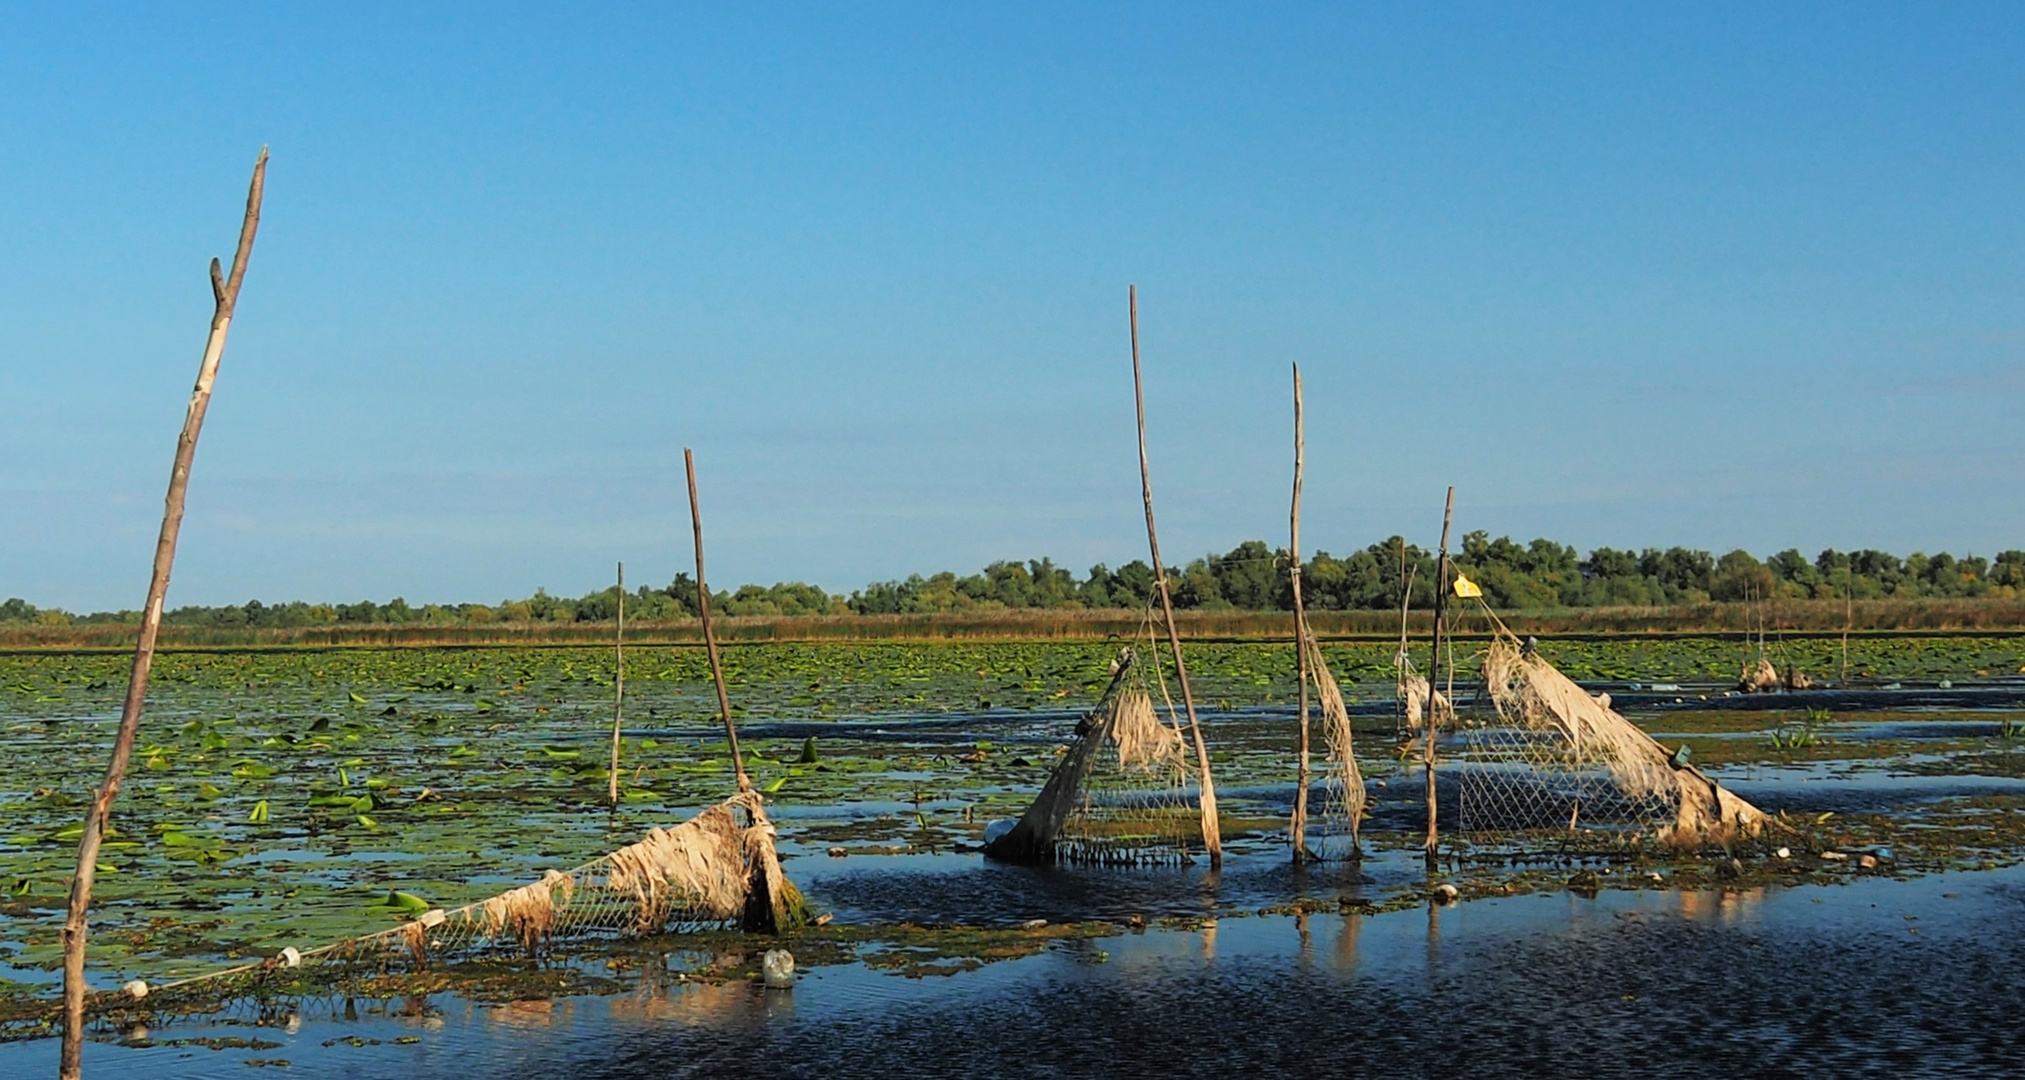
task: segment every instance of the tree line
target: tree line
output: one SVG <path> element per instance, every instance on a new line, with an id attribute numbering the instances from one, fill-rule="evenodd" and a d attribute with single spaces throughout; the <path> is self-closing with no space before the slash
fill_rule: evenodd
<path id="1" fill-rule="evenodd" d="M 1482 587 L 1487 602 L 1500 609 L 1670 605 L 1786 599 L 1977 598 L 2014 599 L 2025 595 L 2025 551 L 2007 549 L 1993 558 L 1916 553 L 1903 557 L 1876 550 L 1825 550 L 1811 559 L 1792 548 L 1763 559 L 1739 549 L 1720 556 L 1689 548 L 1593 549 L 1585 558 L 1573 547 L 1543 538 L 1522 544 L 1478 530 L 1466 535 L 1452 558 L 1457 568 Z M 729 616 L 869 615 L 1083 608 L 1137 609 L 1151 602 L 1156 578 L 1146 561 L 1095 565 L 1082 575 L 1044 559 L 994 562 L 967 576 L 949 572 L 871 583 L 846 595 L 804 583 L 750 584 L 712 594 L 713 610 Z M 617 616 L 618 590 L 609 588 L 576 598 L 553 596 L 541 588 L 525 599 L 478 603 L 412 605 L 403 599 L 332 604 L 299 601 L 174 608 L 163 620 L 172 626 L 280 628 L 352 624 L 448 624 L 609 622 Z M 1397 609 L 1407 591 L 1415 609 L 1432 604 L 1435 554 L 1395 536 L 1343 557 L 1319 550 L 1302 561 L 1302 598 L 1314 610 Z M 1255 540 L 1168 569 L 1175 606 L 1203 610 L 1291 610 L 1293 593 L 1287 552 Z M 651 622 L 697 616 L 696 582 L 685 572 L 665 586 L 644 586 L 626 595 L 627 618 Z M 0 624 L 138 623 L 137 610 L 83 614 L 36 607 L 18 598 L 0 602 Z"/>

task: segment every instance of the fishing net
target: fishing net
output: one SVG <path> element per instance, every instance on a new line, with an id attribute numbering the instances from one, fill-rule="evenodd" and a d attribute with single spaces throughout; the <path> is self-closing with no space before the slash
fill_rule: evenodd
<path id="1" fill-rule="evenodd" d="M 1573 834 L 1579 830 L 1693 846 L 1759 830 L 1763 817 L 1757 809 L 1725 789 L 1610 708 L 1608 695 L 1592 696 L 1499 624 L 1482 662 L 1483 692 L 1475 708 L 1452 714 L 1457 758 L 1446 770 L 1458 776 L 1459 828 L 1481 843 L 1548 831 Z"/>
<path id="2" fill-rule="evenodd" d="M 377 997 L 402 978 L 490 959 L 554 959 L 565 947 L 633 935 L 734 925 L 769 934 L 796 924 L 803 914 L 800 894 L 784 876 L 774 847 L 775 832 L 756 793 L 747 792 L 704 810 L 677 826 L 653 829 L 639 841 L 568 870 L 549 870 L 538 880 L 455 909 L 417 907 L 409 921 L 382 931 L 312 948 L 289 947 L 266 959 L 153 986 L 135 981 L 119 991 L 96 995 L 90 1006 L 98 1015 L 190 1011 L 236 1000 L 297 999 L 354 991 Z"/>
<path id="3" fill-rule="evenodd" d="M 1170 700 L 1164 720 L 1156 709 L 1145 676 L 1148 666 L 1133 649 L 1125 649 L 1114 663 L 1112 680 L 1100 700 L 1078 723 L 1075 740 L 1064 752 L 1039 795 L 1009 831 L 991 838 L 984 849 L 987 856 L 1012 862 L 1138 865 L 1188 862 L 1191 848 L 1202 848 L 1205 809 L 1188 738 Z"/>
<path id="4" fill-rule="evenodd" d="M 1323 753 L 1310 774 L 1310 813 L 1302 829 L 1305 854 L 1324 859 L 1354 858 L 1360 856 L 1359 837 L 1367 801 L 1365 782 L 1355 756 L 1351 725 L 1344 697 L 1312 632 L 1298 635 L 1306 659 L 1305 668 L 1318 705 Z M 1319 787 L 1320 800 L 1314 799 Z"/>

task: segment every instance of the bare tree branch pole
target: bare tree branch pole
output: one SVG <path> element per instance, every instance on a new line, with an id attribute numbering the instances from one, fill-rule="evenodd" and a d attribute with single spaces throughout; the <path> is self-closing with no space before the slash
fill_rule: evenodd
<path id="1" fill-rule="evenodd" d="M 1302 386 L 1299 370 L 1296 363 L 1293 368 L 1294 436 L 1294 465 L 1290 520 L 1289 564 L 1295 619 L 1297 670 L 1300 685 L 1297 787 L 1289 831 L 1294 861 L 1301 862 L 1309 855 L 1305 841 L 1308 814 L 1311 728 L 1308 636 L 1302 592 L 1300 526 L 1304 455 L 1304 432 Z"/>
<path id="2" fill-rule="evenodd" d="M 743 793 L 753 790 L 740 752 L 711 616 L 710 597 L 704 570 L 704 545 L 692 450 L 685 448 L 684 453 L 693 529 L 699 608 L 709 661 L 713 675 L 721 719 L 726 730 L 730 754 L 734 761 L 739 792 Z"/>
<path id="3" fill-rule="evenodd" d="M 1408 618 L 1411 586 L 1416 568 L 1409 569 L 1405 541 L 1401 537 L 1399 545 L 1402 591 L 1400 631 L 1400 642 L 1396 660 L 1403 678 L 1408 646 Z"/>
<path id="4" fill-rule="evenodd" d="M 623 635 L 624 627 L 625 597 L 623 562 L 618 562 L 617 567 L 616 589 L 617 593 L 617 624 L 615 634 L 615 701 L 612 733 L 608 791 L 610 803 L 616 808 L 619 798 L 619 773 L 624 681 Z"/>
<path id="5" fill-rule="evenodd" d="M 1428 871 L 1431 875 L 1436 867 L 1438 840 L 1436 775 L 1436 743 L 1442 702 L 1446 700 L 1440 691 L 1444 612 L 1448 575 L 1448 549 L 1455 488 L 1450 486 L 1447 492 L 1436 572 L 1433 618 L 1433 653 L 1429 668 L 1425 742 L 1423 758 L 1425 775 L 1427 831 L 1425 842 L 1425 857 Z"/>
<path id="6" fill-rule="evenodd" d="M 1193 699 L 1172 606 L 1170 593 L 1158 547 L 1145 432 L 1145 415 L 1136 316 L 1136 286 L 1128 286 L 1128 298 L 1140 468 L 1151 561 L 1164 613 L 1166 629 L 1193 739 L 1200 776 L 1200 808 L 1205 846 L 1212 866 L 1220 866 L 1222 854 L 1215 795 L 1208 757 Z"/>
<path id="7" fill-rule="evenodd" d="M 64 1027 L 60 1059 L 61 1080 L 80 1078 L 87 988 L 84 969 L 88 930 L 88 912 L 103 831 L 133 752 L 184 511 L 190 470 L 258 226 L 268 152 L 263 147 L 254 167 L 241 231 L 228 279 L 213 258 L 210 268 L 215 310 L 199 371 L 175 453 L 145 607 L 121 718 L 105 777 L 87 810 L 63 933 L 64 955 Z"/>

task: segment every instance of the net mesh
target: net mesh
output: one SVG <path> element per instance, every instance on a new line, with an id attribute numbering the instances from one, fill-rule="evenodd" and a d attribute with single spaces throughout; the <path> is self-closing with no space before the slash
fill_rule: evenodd
<path id="1" fill-rule="evenodd" d="M 486 959 L 545 959 L 566 944 L 675 930 L 717 928 L 735 924 L 768 932 L 800 918 L 800 896 L 783 874 L 774 847 L 775 833 L 757 793 L 746 792 L 702 811 L 678 826 L 652 829 L 642 840 L 570 869 L 548 871 L 538 880 L 458 908 L 417 910 L 409 920 L 382 931 L 306 949 L 289 947 L 272 957 L 150 987 L 140 982 L 94 997 L 89 1007 L 100 1016 L 210 1009 L 235 999 L 303 999 L 342 990 L 373 996 L 396 979 Z"/>
<path id="2" fill-rule="evenodd" d="M 1189 738 L 1158 674 L 1157 661 L 1142 660 L 1140 650 L 1126 648 L 1114 663 L 1112 681 L 1098 703 L 1078 724 L 1075 741 L 1066 749 L 1043 789 L 1012 829 L 987 843 L 985 854 L 1008 861 L 1116 865 L 1140 865 L 1187 862 L 1203 843 L 1203 803 Z M 1158 689 L 1166 706 L 1164 718 L 1152 699 Z"/>
<path id="3" fill-rule="evenodd" d="M 1310 813 L 1305 841 L 1308 854 L 1324 859 L 1346 859 L 1360 856 L 1360 829 L 1368 803 L 1364 777 L 1357 763 L 1349 714 L 1343 694 L 1313 633 L 1303 633 L 1300 647 L 1306 651 L 1306 667 L 1318 707 L 1323 753 L 1312 769 Z M 1317 802 L 1313 796 L 1318 785 L 1321 798 Z"/>
<path id="4" fill-rule="evenodd" d="M 1590 695 L 1499 624 L 1482 661 L 1482 692 L 1475 707 L 1459 713 L 1436 710 L 1437 721 L 1453 724 L 1450 772 L 1457 777 L 1459 828 L 1476 842 L 1510 841 L 1543 831 L 1603 833 L 1692 846 L 1759 829 L 1761 812 L 1676 756 L 1610 707 L 1608 695 Z"/>

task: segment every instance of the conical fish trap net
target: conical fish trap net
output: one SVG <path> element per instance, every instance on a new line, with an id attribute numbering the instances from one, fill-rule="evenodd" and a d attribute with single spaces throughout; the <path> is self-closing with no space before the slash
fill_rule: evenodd
<path id="1" fill-rule="evenodd" d="M 351 991 L 367 997 L 396 994 L 403 978 L 487 959 L 552 959 L 577 946 L 603 939 L 741 923 L 773 930 L 778 912 L 790 919 L 799 911 L 799 895 L 782 874 L 774 846 L 774 831 L 756 793 L 748 792 L 706 809 L 678 826 L 652 829 L 642 840 L 570 869 L 549 871 L 538 880 L 458 908 L 416 910 L 408 921 L 383 931 L 323 945 L 291 946 L 268 958 L 154 986 L 137 982 L 95 997 L 90 1008 L 102 1016 L 206 1011 L 235 1000 L 306 999 Z"/>
<path id="2" fill-rule="evenodd" d="M 1008 861 L 1133 865 L 1186 862 L 1204 844 L 1200 790 L 1188 737 L 1171 706 L 1163 719 L 1144 677 L 1146 667 L 1133 650 L 1125 650 L 1115 664 L 1112 682 L 1096 706 L 1079 723 L 1074 742 L 1065 750 L 1045 786 L 1012 830 L 989 841 L 985 853 Z"/>
<path id="3" fill-rule="evenodd" d="M 1056 856 L 1059 861 L 1110 864 L 1137 864 L 1187 861 L 1189 848 L 1203 846 L 1198 787 L 1185 733 L 1177 723 L 1159 716 L 1146 689 L 1134 686 L 1122 692 L 1110 714 L 1099 764 L 1090 772 L 1058 839 Z"/>
<path id="4" fill-rule="evenodd" d="M 1739 832 L 1755 832 L 1763 818 L 1755 808 L 1672 755 L 1652 737 L 1609 707 L 1608 699 L 1589 694 L 1500 626 L 1483 658 L 1483 693 L 1476 708 L 1452 715 L 1459 755 L 1445 770 L 1457 775 L 1459 828 L 1477 843 L 1525 843 L 1525 837 L 1553 833 L 1627 840 L 1656 839 L 1692 845 Z"/>

